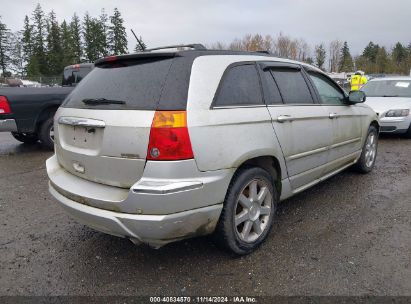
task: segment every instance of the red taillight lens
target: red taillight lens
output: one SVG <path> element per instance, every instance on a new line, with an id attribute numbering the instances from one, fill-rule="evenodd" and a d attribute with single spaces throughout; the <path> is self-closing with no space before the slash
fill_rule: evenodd
<path id="1" fill-rule="evenodd" d="M 151 128 L 147 156 L 147 160 L 181 160 L 193 158 L 193 154 L 186 121 L 186 111 L 156 111 L 153 120 Z"/>
<path id="2" fill-rule="evenodd" d="M 0 114 L 10 114 L 11 112 L 8 100 L 7 99 L 5 96 L 0 96 Z"/>

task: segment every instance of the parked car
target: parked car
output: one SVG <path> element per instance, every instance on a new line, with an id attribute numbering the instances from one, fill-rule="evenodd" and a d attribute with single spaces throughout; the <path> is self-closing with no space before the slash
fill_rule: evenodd
<path id="1" fill-rule="evenodd" d="M 353 92 L 349 96 L 334 82 L 318 69 L 306 64 L 257 53 L 206 50 L 195 45 L 193 50 L 177 51 L 160 51 L 110 57 L 96 61 L 95 68 L 66 99 L 55 115 L 55 155 L 47 160 L 47 170 L 50 181 L 50 192 L 66 211 L 81 222 L 99 231 L 131 239 L 135 244 L 146 243 L 155 247 L 186 238 L 213 233 L 218 243 L 237 254 L 249 254 L 264 241 L 272 228 L 278 202 L 298 193 L 353 165 L 360 171 L 366 173 L 373 169 L 376 157 L 379 126 L 375 112 L 363 103 L 365 96 L 363 92 Z"/>
<path id="2" fill-rule="evenodd" d="M 65 98 L 73 89 L 76 84 L 93 68 L 93 64 L 77 64 L 65 68 L 62 83 L 63 87 L 20 87 L 0 88 L 0 132 L 10 132 L 14 138 L 23 143 L 32 144 L 36 143 L 40 140 L 41 144 L 48 149 L 53 149 L 54 145 L 53 140 L 54 140 L 53 117 L 57 109 Z"/>
<path id="3" fill-rule="evenodd" d="M 387 77 L 385 78 L 377 78 L 370 81 L 363 89 L 367 96 L 367 101 L 366 103 L 378 113 L 380 120 L 381 127 L 380 131 L 386 133 L 391 133 L 402 134 L 411 139 L 411 77 Z"/>

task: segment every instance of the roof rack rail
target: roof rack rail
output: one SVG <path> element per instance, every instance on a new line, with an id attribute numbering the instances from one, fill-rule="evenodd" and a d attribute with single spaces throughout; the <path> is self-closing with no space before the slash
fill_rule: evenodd
<path id="1" fill-rule="evenodd" d="M 257 51 L 256 52 L 256 53 L 271 54 L 268 50 L 259 50 Z"/>
<path id="2" fill-rule="evenodd" d="M 181 45 L 175 45 L 159 47 L 147 49 L 145 50 L 148 52 L 156 50 L 168 49 L 179 48 L 191 48 L 195 50 L 207 50 L 207 49 L 204 45 L 200 44 L 187 44 L 183 45 L 183 44 Z"/>

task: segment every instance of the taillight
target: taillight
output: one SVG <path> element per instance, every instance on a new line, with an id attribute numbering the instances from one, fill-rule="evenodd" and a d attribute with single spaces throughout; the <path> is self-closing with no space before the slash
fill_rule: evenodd
<path id="1" fill-rule="evenodd" d="M 0 96 L 0 114 L 10 114 L 11 112 L 8 100 L 7 99 L 5 96 Z"/>
<path id="2" fill-rule="evenodd" d="M 187 126 L 186 111 L 156 111 L 153 120 L 151 128 L 148 148 L 147 157 L 148 160 L 179 160 L 190 159 L 194 157 L 193 154 L 190 140 Z"/>

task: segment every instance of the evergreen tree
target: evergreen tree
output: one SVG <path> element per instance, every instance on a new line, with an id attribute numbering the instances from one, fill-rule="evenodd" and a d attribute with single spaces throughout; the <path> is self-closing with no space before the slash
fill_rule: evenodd
<path id="1" fill-rule="evenodd" d="M 98 54 L 96 48 L 94 28 L 95 28 L 93 19 L 92 19 L 88 13 L 86 13 L 84 17 L 83 26 L 84 48 L 86 60 L 90 62 L 94 62 L 98 58 Z"/>
<path id="2" fill-rule="evenodd" d="M 119 11 L 116 7 L 114 13 L 110 18 L 111 25 L 109 28 L 109 47 L 110 53 L 115 55 L 119 54 L 123 54 L 127 53 L 127 37 L 125 28 L 123 24 L 123 20 Z"/>
<path id="3" fill-rule="evenodd" d="M 389 68 L 389 58 L 386 50 L 385 47 L 379 47 L 376 57 L 376 73 L 387 73 L 391 72 Z"/>
<path id="4" fill-rule="evenodd" d="M 323 44 L 322 44 L 315 46 L 315 62 L 318 68 L 324 70 L 324 65 L 326 58 L 326 51 Z"/>
<path id="5" fill-rule="evenodd" d="M 340 66 L 339 70 L 342 71 L 348 72 L 353 70 L 353 63 L 352 56 L 351 56 L 347 41 L 345 41 L 343 46 L 341 50 L 340 61 Z"/>
<path id="6" fill-rule="evenodd" d="M 32 18 L 34 23 L 33 28 L 33 53 L 29 65 L 37 64 L 39 67 L 31 67 L 30 72 L 39 72 L 39 74 L 33 75 L 28 75 L 31 76 L 46 75 L 48 71 L 47 61 L 46 54 L 46 43 L 45 45 L 46 37 L 46 30 L 47 26 L 43 11 L 39 3 L 37 5 L 33 13 Z"/>
<path id="7" fill-rule="evenodd" d="M 107 56 L 109 54 L 108 39 L 108 28 L 109 30 L 108 21 L 108 17 L 103 8 L 100 15 L 98 19 L 94 19 L 94 31 L 96 35 L 96 46 L 99 58 Z"/>
<path id="8" fill-rule="evenodd" d="M 24 59 L 24 73 L 27 74 L 27 66 L 29 63 L 33 54 L 33 27 L 30 23 L 28 16 L 26 14 L 24 21 L 24 25 L 22 35 L 23 61 Z"/>
<path id="9" fill-rule="evenodd" d="M 398 42 L 393 49 L 392 53 L 392 57 L 394 61 L 394 63 L 398 66 L 404 64 L 407 59 L 408 54 L 407 53 L 407 49 L 399 42 Z"/>
<path id="10" fill-rule="evenodd" d="M 363 56 L 369 61 L 373 63 L 375 63 L 379 48 L 380 48 L 378 44 L 374 44 L 373 42 L 370 42 L 366 47 L 363 52 Z"/>
<path id="11" fill-rule="evenodd" d="M 61 74 L 63 70 L 64 66 L 62 65 L 63 53 L 60 32 L 60 28 L 56 19 L 54 11 L 51 11 L 49 15 L 48 22 L 48 28 L 47 43 L 48 47 L 47 51 L 48 75 L 53 76 Z M 65 53 L 68 50 L 64 50 Z"/>
<path id="12" fill-rule="evenodd" d="M 10 52 L 11 48 L 10 43 L 10 31 L 7 27 L 6 24 L 2 23 L 1 18 L 0 20 L 0 67 L 3 76 L 7 76 L 7 69 L 10 64 L 11 59 L 10 56 Z"/>
<path id="13" fill-rule="evenodd" d="M 66 21 L 64 20 L 61 24 L 60 28 L 61 40 L 61 47 L 63 51 L 62 58 L 61 57 L 63 67 L 76 63 L 74 47 L 73 38 L 71 34 L 70 27 L 68 26 Z"/>
<path id="14" fill-rule="evenodd" d="M 83 48 L 81 38 L 81 25 L 79 17 L 75 14 L 74 14 L 71 20 L 70 25 L 70 34 L 72 41 L 72 45 L 74 57 L 74 61 L 75 63 L 79 63 L 83 61 Z"/>
<path id="15" fill-rule="evenodd" d="M 22 32 L 16 32 L 11 35 L 11 46 L 12 46 L 10 54 L 11 60 L 12 69 L 16 74 L 20 76 L 24 76 L 25 70 L 25 64 L 23 46 L 23 39 Z"/>

